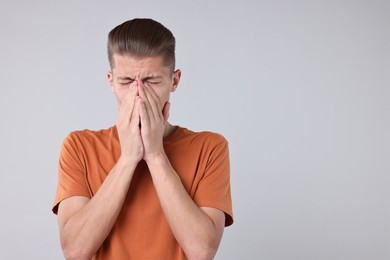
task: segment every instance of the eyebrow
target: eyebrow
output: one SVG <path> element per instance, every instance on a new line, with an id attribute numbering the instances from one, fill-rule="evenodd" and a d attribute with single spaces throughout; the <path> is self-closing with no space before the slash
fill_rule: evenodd
<path id="1" fill-rule="evenodd" d="M 157 79 L 161 79 L 163 77 L 161 76 L 149 76 L 142 78 L 142 81 L 153 80 Z M 133 81 L 136 79 L 129 77 L 117 77 L 117 80 L 128 81 Z"/>
<path id="2" fill-rule="evenodd" d="M 134 79 L 130 77 L 117 77 L 117 80 L 130 81 L 134 81 Z"/>

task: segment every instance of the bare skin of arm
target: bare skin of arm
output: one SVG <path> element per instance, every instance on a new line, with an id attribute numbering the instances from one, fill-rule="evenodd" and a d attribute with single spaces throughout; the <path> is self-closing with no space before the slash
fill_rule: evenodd
<path id="1" fill-rule="evenodd" d="M 197 206 L 187 193 L 177 174 L 172 167 L 163 149 L 163 137 L 167 130 L 171 127 L 167 121 L 169 110 L 169 102 L 163 106 L 153 88 L 135 82 L 130 88 L 127 98 L 130 102 L 123 102 L 119 109 L 119 114 L 117 125 L 121 148 L 121 157 L 111 171 L 98 191 L 92 199 L 84 197 L 72 197 L 61 202 L 58 211 L 58 219 L 62 248 L 67 259 L 90 259 L 107 237 L 120 212 L 131 182 L 135 168 L 140 160 L 144 159 L 148 166 L 158 195 L 163 212 L 176 239 L 189 259 L 212 259 L 216 253 L 223 233 L 225 218 L 224 213 L 217 209 Z M 141 129 L 138 127 L 141 122 Z"/>
<path id="2" fill-rule="evenodd" d="M 84 197 L 77 196 L 66 199 L 60 203 L 58 213 L 58 220 L 61 244 L 66 259 L 91 259 L 108 235 L 120 212 L 130 184 L 135 167 L 133 163 L 129 163 L 124 160 L 120 159 L 108 176 L 95 196 L 91 199 Z"/>
<path id="3" fill-rule="evenodd" d="M 64 254 L 67 259 L 91 259 L 108 235 L 119 214 L 122 207 L 132 179 L 134 171 L 143 154 L 143 147 L 141 137 L 139 133 L 139 107 L 141 103 L 135 88 L 129 88 L 128 94 L 125 101 L 120 105 L 117 126 L 121 149 L 121 156 L 95 195 L 91 198 L 77 196 L 66 199 L 60 203 L 58 211 L 58 221 L 61 244 L 63 249 Z"/>
<path id="4" fill-rule="evenodd" d="M 169 102 L 162 110 L 161 104 L 157 95 L 151 87 L 146 85 L 140 87 L 139 91 L 142 101 L 140 108 L 141 122 L 142 126 L 141 131 L 145 151 L 144 158 L 148 166 L 164 213 L 170 227 L 176 239 L 183 249 L 186 255 L 190 259 L 212 259 L 216 253 L 222 237 L 225 221 L 225 216 L 223 212 L 217 209 L 205 207 L 201 208 L 197 206 L 187 193 L 177 174 L 172 167 L 164 151 L 162 139 L 165 127 L 166 119 L 169 109 Z M 162 115 L 159 111 L 163 111 Z"/>
<path id="5" fill-rule="evenodd" d="M 213 259 L 217 251 L 223 232 L 225 220 L 225 216 L 223 212 L 217 209 L 204 207 L 199 208 L 190 197 L 184 188 L 178 176 L 172 168 L 167 157 L 161 153 L 161 156 L 155 157 L 152 162 L 147 163 L 152 173 L 152 177 L 163 211 L 170 227 L 176 239 L 183 249 L 189 259 Z"/>

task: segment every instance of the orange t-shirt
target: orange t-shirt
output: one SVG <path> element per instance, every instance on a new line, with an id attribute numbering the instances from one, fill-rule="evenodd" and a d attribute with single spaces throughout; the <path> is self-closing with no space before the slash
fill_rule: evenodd
<path id="1" fill-rule="evenodd" d="M 128 193 L 121 211 L 110 233 L 93 259 L 187 259 L 172 233 L 163 213 L 146 163 L 141 161 L 135 171 Z M 209 132 L 194 132 L 178 126 L 171 135 L 164 139 L 164 149 L 173 167 L 179 176 L 185 188 L 190 196 L 198 206 L 213 207 L 225 212 L 226 219 L 225 226 L 231 225 L 233 220 L 230 184 L 230 169 L 228 144 L 224 137 L 218 134 Z M 70 133 L 64 141 L 62 147 L 59 160 L 59 170 L 57 191 L 52 210 L 56 214 L 60 201 L 73 196 L 82 196 L 93 197 L 119 158 L 120 154 L 120 146 L 116 126 L 100 131 L 83 130 Z"/>

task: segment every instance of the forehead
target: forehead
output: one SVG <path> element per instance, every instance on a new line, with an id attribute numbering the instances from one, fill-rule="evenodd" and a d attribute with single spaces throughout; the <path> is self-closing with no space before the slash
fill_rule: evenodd
<path id="1" fill-rule="evenodd" d="M 140 75 L 138 76 L 145 75 L 161 75 L 169 73 L 170 69 L 163 63 L 163 59 L 161 56 L 153 57 L 142 57 L 142 58 L 126 55 L 122 55 L 114 54 L 113 59 L 114 57 L 114 62 L 113 73 L 118 74 L 123 74 L 135 76 Z"/>

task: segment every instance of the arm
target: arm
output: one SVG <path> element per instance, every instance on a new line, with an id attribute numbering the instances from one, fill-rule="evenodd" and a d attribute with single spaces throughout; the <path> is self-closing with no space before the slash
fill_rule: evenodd
<path id="1" fill-rule="evenodd" d="M 127 194 L 136 167 L 143 155 L 143 147 L 139 127 L 139 109 L 140 101 L 135 88 L 129 88 L 127 94 L 120 104 L 117 125 L 118 134 L 121 147 L 121 156 L 106 178 L 96 194 L 90 199 L 86 197 L 72 197 L 64 200 L 60 203 L 58 211 L 58 219 L 60 238 L 64 254 L 67 259 L 91 259 L 108 235 L 120 212 Z"/>
<path id="2" fill-rule="evenodd" d="M 217 251 L 223 232 L 225 221 L 225 216 L 223 212 L 217 209 L 211 208 L 202 208 L 198 207 L 188 194 L 183 185 L 180 179 L 172 167 L 163 149 L 163 137 L 164 131 L 167 126 L 167 120 L 169 109 L 169 103 L 165 104 L 164 108 L 161 108 L 160 100 L 152 88 L 148 86 L 140 86 L 140 95 L 142 99 L 142 104 L 140 107 L 141 125 L 142 125 L 141 131 L 144 147 L 144 159 L 148 165 L 156 191 L 160 201 L 161 206 L 169 225 L 176 239 L 189 259 L 212 259 Z"/>
<path id="3" fill-rule="evenodd" d="M 136 164 L 127 161 L 121 158 L 113 168 L 96 194 L 92 199 L 78 196 L 69 198 L 62 201 L 59 206 L 58 213 L 58 221 L 61 244 L 64 254 L 67 259 L 91 259 L 108 235 L 121 209 L 131 181 Z"/>
<path id="4" fill-rule="evenodd" d="M 164 213 L 170 227 L 176 239 L 183 249 L 189 259 L 212 259 L 216 253 L 222 237 L 225 221 L 225 216 L 223 212 L 217 209 L 204 207 L 200 208 L 197 206 L 188 194 L 165 154 L 162 154 L 152 159 L 147 162 L 149 167 L 156 190 Z"/>

